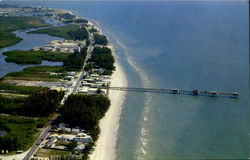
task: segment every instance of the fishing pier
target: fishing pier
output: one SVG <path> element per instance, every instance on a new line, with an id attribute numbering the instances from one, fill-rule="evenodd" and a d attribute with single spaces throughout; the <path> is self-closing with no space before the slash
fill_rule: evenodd
<path id="1" fill-rule="evenodd" d="M 240 96 L 240 94 L 235 92 L 231 93 L 220 92 L 214 91 L 208 91 L 192 90 L 188 90 L 170 89 L 165 89 L 147 88 L 141 88 L 123 87 L 109 87 L 108 85 L 107 90 L 108 90 L 126 91 L 127 92 L 144 92 L 153 93 L 170 94 L 183 95 L 200 96 L 217 97 L 237 98 L 241 97 Z"/>

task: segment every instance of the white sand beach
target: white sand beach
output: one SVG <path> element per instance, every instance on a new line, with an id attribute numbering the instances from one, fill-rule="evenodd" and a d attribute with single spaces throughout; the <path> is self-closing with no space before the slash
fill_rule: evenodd
<path id="1" fill-rule="evenodd" d="M 100 122 L 99 124 L 101 131 L 99 138 L 97 141 L 93 154 L 90 155 L 90 159 L 93 160 L 114 160 L 116 157 L 116 145 L 117 131 L 119 126 L 119 122 L 120 116 L 122 109 L 122 105 L 124 101 L 126 92 L 116 91 L 114 91 L 110 90 L 109 93 L 109 97 L 111 101 L 111 105 L 104 117 Z M 117 62 L 116 64 L 115 62 L 116 70 L 112 75 L 111 86 L 120 86 L 124 87 L 127 86 L 127 81 L 124 73 L 122 69 Z"/>

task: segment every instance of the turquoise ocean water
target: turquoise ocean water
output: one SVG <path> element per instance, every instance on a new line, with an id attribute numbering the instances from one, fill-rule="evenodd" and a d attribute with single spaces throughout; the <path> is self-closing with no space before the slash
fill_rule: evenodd
<path id="1" fill-rule="evenodd" d="M 35 5 L 39 4 L 47 7 L 65 9 L 72 11 L 79 16 L 90 20 L 100 27 L 109 38 L 111 43 L 117 48 L 117 54 L 128 79 L 128 86 L 134 87 L 174 88 L 185 89 L 197 89 L 210 91 L 214 90 L 228 92 L 237 92 L 241 93 L 241 98 L 237 99 L 186 96 L 155 94 L 127 93 L 121 117 L 117 145 L 117 159 L 123 160 L 130 159 L 233 159 L 241 158 L 245 159 L 249 157 L 249 42 L 248 2 L 194 2 L 190 1 L 184 2 L 87 2 L 75 1 L 71 2 L 55 1 L 30 2 L 18 2 L 27 5 Z"/>

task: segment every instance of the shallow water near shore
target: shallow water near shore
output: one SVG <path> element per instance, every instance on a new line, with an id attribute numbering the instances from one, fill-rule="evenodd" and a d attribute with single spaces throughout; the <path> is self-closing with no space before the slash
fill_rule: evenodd
<path id="1" fill-rule="evenodd" d="M 248 2 L 242 2 L 78 2 L 63 2 L 41 2 L 27 3 L 27 5 L 36 5 L 40 4 L 46 7 L 67 9 L 74 12 L 77 16 L 88 19 L 101 27 L 104 33 L 108 35 L 110 41 L 117 49 L 117 53 L 121 66 L 125 72 L 128 80 L 128 86 L 133 87 L 171 88 L 188 89 L 197 89 L 210 91 L 214 90 L 228 92 L 239 92 L 242 96 L 238 99 L 184 96 L 157 94 L 127 93 L 122 112 L 117 143 L 117 159 L 203 159 L 222 158 L 235 159 L 240 158 L 244 159 L 248 158 L 249 144 L 249 70 L 248 9 Z"/>

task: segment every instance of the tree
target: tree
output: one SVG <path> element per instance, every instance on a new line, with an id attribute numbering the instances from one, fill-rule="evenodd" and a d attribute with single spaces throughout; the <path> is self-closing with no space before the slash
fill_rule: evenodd
<path id="1" fill-rule="evenodd" d="M 56 109 L 64 95 L 64 92 L 59 92 L 55 90 L 45 90 L 36 94 L 29 96 L 26 100 L 21 110 L 23 116 L 24 115 L 35 117 L 39 116 L 44 117 L 45 117 L 52 113 L 56 111 Z"/>
<path id="2" fill-rule="evenodd" d="M 76 146 L 77 148 L 77 142 L 76 141 L 72 141 L 72 142 L 68 144 L 68 148 L 71 150 L 73 150 Z"/>
<path id="3" fill-rule="evenodd" d="M 58 119 L 72 126 L 79 126 L 83 128 L 89 132 L 94 140 L 96 140 L 100 131 L 98 125 L 99 120 L 102 118 L 108 109 L 110 105 L 110 101 L 108 98 L 101 95 L 97 96 L 85 95 L 70 95 L 63 106 L 61 107 L 60 112 L 61 117 Z"/>
<path id="4" fill-rule="evenodd" d="M 66 69 L 67 70 L 76 70 L 76 71 L 80 70 L 83 65 L 84 61 L 83 57 L 80 55 L 76 53 L 69 55 L 68 57 L 64 62 L 64 66 Z"/>

